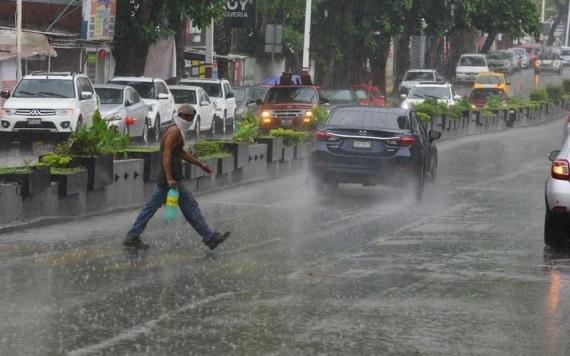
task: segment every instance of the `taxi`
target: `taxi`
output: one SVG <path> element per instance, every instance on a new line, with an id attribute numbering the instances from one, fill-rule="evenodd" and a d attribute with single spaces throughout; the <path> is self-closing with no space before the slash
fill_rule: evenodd
<path id="1" fill-rule="evenodd" d="M 506 94 L 510 94 L 510 83 L 506 81 L 505 75 L 501 73 L 495 72 L 481 72 L 474 83 L 473 89 L 493 88 L 502 89 Z"/>

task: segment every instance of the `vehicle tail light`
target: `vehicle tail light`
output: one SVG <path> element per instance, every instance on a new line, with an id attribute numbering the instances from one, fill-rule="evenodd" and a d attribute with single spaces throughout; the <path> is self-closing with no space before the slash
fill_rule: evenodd
<path id="1" fill-rule="evenodd" d="M 553 208 L 552 211 L 556 213 L 565 213 L 567 212 L 567 208 L 564 206 L 557 206 Z"/>
<path id="2" fill-rule="evenodd" d="M 568 161 L 566 160 L 556 160 L 552 162 L 551 170 L 551 174 L 552 178 L 562 180 L 569 180 L 570 178 L 570 168 L 569 170 L 570 165 Z"/>
<path id="3" fill-rule="evenodd" d="M 330 133 L 324 130 L 320 130 L 315 133 L 315 140 L 321 142 L 334 142 L 339 140 L 341 139 L 337 136 L 333 135 Z"/>
<path id="4" fill-rule="evenodd" d="M 390 140 L 388 140 L 385 142 L 390 145 L 397 146 L 409 147 L 415 144 L 416 139 L 412 136 L 405 135 L 398 137 Z"/>

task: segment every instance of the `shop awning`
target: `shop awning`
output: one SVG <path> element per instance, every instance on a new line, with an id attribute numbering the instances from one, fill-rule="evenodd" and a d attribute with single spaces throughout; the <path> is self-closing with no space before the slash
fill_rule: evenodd
<path id="1" fill-rule="evenodd" d="M 50 45 L 46 36 L 43 34 L 32 32 L 27 32 L 23 31 L 22 34 L 21 57 L 24 59 L 38 55 L 44 55 L 53 57 L 57 57 L 57 53 Z M 16 31 L 3 29 L 0 29 L 0 61 L 15 58 L 17 57 L 16 44 Z"/>

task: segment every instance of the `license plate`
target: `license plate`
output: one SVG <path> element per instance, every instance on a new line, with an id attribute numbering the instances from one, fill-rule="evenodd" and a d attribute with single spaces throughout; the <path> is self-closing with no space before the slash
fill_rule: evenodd
<path id="1" fill-rule="evenodd" d="M 369 149 L 371 148 L 371 142 L 369 141 L 353 141 L 353 146 L 354 148 Z"/>
<path id="2" fill-rule="evenodd" d="M 281 124 L 284 126 L 292 126 L 293 122 L 292 120 L 281 120 Z"/>
<path id="3" fill-rule="evenodd" d="M 41 124 L 41 118 L 28 118 L 27 120 L 27 124 L 31 126 L 40 126 Z"/>

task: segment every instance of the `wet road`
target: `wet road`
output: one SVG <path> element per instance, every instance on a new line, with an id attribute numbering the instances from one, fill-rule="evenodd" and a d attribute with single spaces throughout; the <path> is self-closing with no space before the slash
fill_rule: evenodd
<path id="1" fill-rule="evenodd" d="M 544 250 L 542 230 L 544 210 L 543 183 L 550 166 L 545 155 L 562 144 L 562 120 L 544 125 L 440 142 L 439 179 L 427 188 L 423 203 L 416 205 L 410 192 L 382 187 L 341 186 L 338 191 L 320 195 L 309 189 L 302 174 L 199 197 L 204 213 L 214 227 L 233 231 L 229 240 L 211 253 L 202 245 L 196 233 L 180 219 L 168 224 L 158 213 L 142 238 L 151 244 L 151 249 L 140 254 L 124 251 L 119 242 L 136 215 L 134 211 L 0 236 L 0 354 L 5 355 L 135 355 L 195 354 L 200 355 L 327 355 L 567 355 L 570 348 L 570 298 L 570 252 Z"/>

